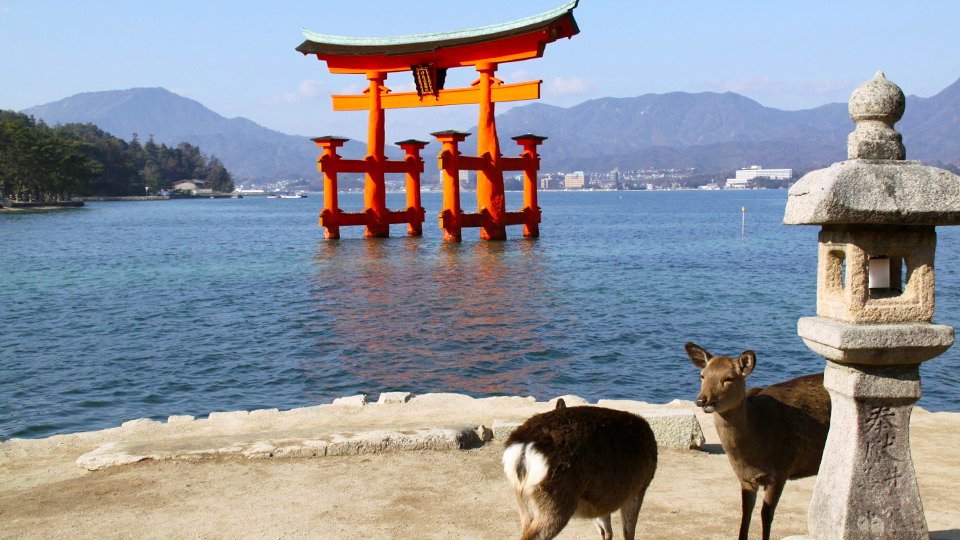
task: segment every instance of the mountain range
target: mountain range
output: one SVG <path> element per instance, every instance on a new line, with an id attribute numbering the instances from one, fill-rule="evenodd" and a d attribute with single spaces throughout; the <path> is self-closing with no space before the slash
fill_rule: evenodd
<path id="1" fill-rule="evenodd" d="M 263 127 L 244 117 L 226 118 L 210 110 L 198 102 L 161 88 L 136 88 L 125 90 L 82 93 L 54 102 L 27 109 L 21 112 L 43 120 L 48 124 L 91 123 L 116 136 L 130 141 L 135 133 L 142 143 L 152 136 L 157 144 L 175 145 L 183 141 L 198 146 L 204 153 L 217 156 L 237 180 L 266 180 L 287 178 L 316 177 L 318 149 L 307 137 L 289 135 Z M 341 153 L 350 157 L 362 157 L 367 151 L 364 143 L 349 140 Z"/>
<path id="2" fill-rule="evenodd" d="M 810 169 L 845 159 L 847 135 L 854 129 L 845 103 L 834 103 L 807 110 L 788 111 L 767 107 L 736 93 L 692 93 L 674 92 L 625 98 L 600 98 L 566 108 L 537 103 L 516 107 L 496 116 L 503 154 L 516 155 L 509 137 L 529 132 L 550 137 L 540 149 L 543 171 L 583 171 L 598 172 L 621 169 L 692 167 L 703 173 L 724 172 L 754 164 L 780 168 Z M 139 88 L 126 90 L 86 93 L 21 111 L 51 123 L 90 122 L 115 135 L 129 140 L 134 133 L 171 146 L 186 141 L 221 159 L 237 180 L 268 180 L 286 178 L 316 178 L 317 147 L 303 137 L 287 135 L 261 126 L 243 117 L 227 119 L 192 100 L 160 88 Z M 960 164 L 960 80 L 930 98 L 908 97 L 905 117 L 896 127 L 903 135 L 908 159 Z M 344 156 L 357 159 L 365 154 L 365 143 L 351 140 L 344 148 Z M 439 148 L 428 148 L 421 155 L 435 156 Z M 390 149 L 392 159 L 401 156 Z"/>

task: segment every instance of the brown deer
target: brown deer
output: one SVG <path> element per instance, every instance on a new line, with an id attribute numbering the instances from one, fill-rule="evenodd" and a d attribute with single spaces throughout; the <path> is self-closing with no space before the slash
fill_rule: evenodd
<path id="1" fill-rule="evenodd" d="M 765 487 L 761 512 L 763 540 L 769 540 L 772 520 L 786 481 L 817 475 L 829 426 L 831 405 L 829 396 L 823 386 L 823 374 L 808 375 L 763 388 L 746 389 L 745 379 L 754 369 L 757 360 L 753 351 L 745 351 L 738 358 L 716 357 L 692 342 L 684 345 L 692 363 L 701 370 L 701 390 L 695 403 L 706 412 L 714 413 L 716 428 L 723 448 L 741 484 L 742 512 L 739 540 L 746 540 L 759 486 Z"/>
<path id="2" fill-rule="evenodd" d="M 612 540 L 611 512 L 620 509 L 624 540 L 633 540 L 638 516 L 645 493 L 654 475 L 657 462 L 657 446 L 653 432 L 645 420 L 631 413 L 593 406 L 566 407 L 561 398 L 555 410 L 533 416 L 513 432 L 507 440 L 503 458 L 504 471 L 515 492 L 522 527 L 521 540 L 548 540 L 554 538 L 574 515 L 594 519 L 603 540 Z"/>

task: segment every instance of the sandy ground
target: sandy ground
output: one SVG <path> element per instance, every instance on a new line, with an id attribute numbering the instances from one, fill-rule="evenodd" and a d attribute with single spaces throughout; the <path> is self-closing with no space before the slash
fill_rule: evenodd
<path id="1" fill-rule="evenodd" d="M 0 449 L 0 533 L 1 539 L 307 539 L 483 539 L 519 537 L 519 520 L 500 463 L 502 444 L 495 440 L 476 450 L 391 453 L 319 458 L 219 459 L 196 462 L 151 460 L 90 473 L 74 464 L 77 457 L 120 433 L 110 430 L 94 437 L 63 437 L 37 441 L 7 441 Z M 704 451 L 661 449 L 658 470 L 639 517 L 638 539 L 699 539 L 736 538 L 739 520 L 740 489 L 718 441 L 710 416 L 697 413 L 708 441 Z M 932 539 L 960 540 L 960 457 L 960 414 L 915 411 L 912 425 L 913 454 Z M 774 524 L 774 538 L 806 533 L 806 510 L 815 480 L 805 479 L 787 485 Z M 573 519 L 558 539 L 598 537 L 590 521 Z M 463 420 L 477 413 L 461 406 L 448 414 Z M 751 538 L 760 538 L 759 507 L 755 510 Z M 615 538 L 621 538 L 618 516 L 614 516 Z"/>

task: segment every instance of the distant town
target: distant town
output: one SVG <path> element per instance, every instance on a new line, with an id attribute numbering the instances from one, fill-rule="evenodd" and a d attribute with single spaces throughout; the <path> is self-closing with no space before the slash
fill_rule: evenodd
<path id="1" fill-rule="evenodd" d="M 614 170 L 604 173 L 587 173 L 583 171 L 542 173 L 538 177 L 538 190 L 584 191 L 595 190 L 673 190 L 688 189 L 713 190 L 777 189 L 789 187 L 794 182 L 794 170 L 787 168 L 765 168 L 759 165 L 753 165 L 733 172 L 731 178 L 700 176 L 694 168 L 673 168 L 665 169 L 651 168 L 626 171 Z M 321 190 L 316 181 L 310 182 L 302 179 L 263 183 L 241 182 L 236 191 L 242 195 L 264 195 Z M 460 171 L 460 184 L 462 189 L 471 190 L 476 188 L 476 173 L 472 171 Z M 522 174 L 503 179 L 505 191 L 522 191 Z M 405 188 L 405 179 L 397 174 L 396 179 L 388 178 L 385 183 L 388 192 L 402 192 Z M 441 190 L 440 177 L 424 175 L 422 189 L 428 192 Z M 341 182 L 341 192 L 363 192 L 363 179 L 358 175 L 353 182 Z"/>

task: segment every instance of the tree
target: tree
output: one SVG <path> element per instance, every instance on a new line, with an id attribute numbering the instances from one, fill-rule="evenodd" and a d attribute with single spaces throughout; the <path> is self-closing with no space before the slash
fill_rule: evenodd
<path id="1" fill-rule="evenodd" d="M 219 160 L 215 156 L 211 156 L 206 168 L 206 173 L 204 177 L 209 187 L 215 191 L 222 192 L 227 192 L 232 191 L 234 186 L 232 178 L 230 174 Z"/>
<path id="2" fill-rule="evenodd" d="M 23 114 L 0 110 L 0 196 L 17 200 L 57 200 L 87 194 L 106 196 L 143 195 L 145 185 L 155 192 L 171 188 L 174 183 L 187 179 L 203 179 L 216 191 L 233 191 L 233 181 L 228 171 L 215 156 L 205 160 L 199 148 L 183 142 L 174 148 L 155 144 L 152 135 L 146 144 L 141 145 L 136 133 L 129 144 L 91 124 L 68 124 L 52 128 Z"/>

